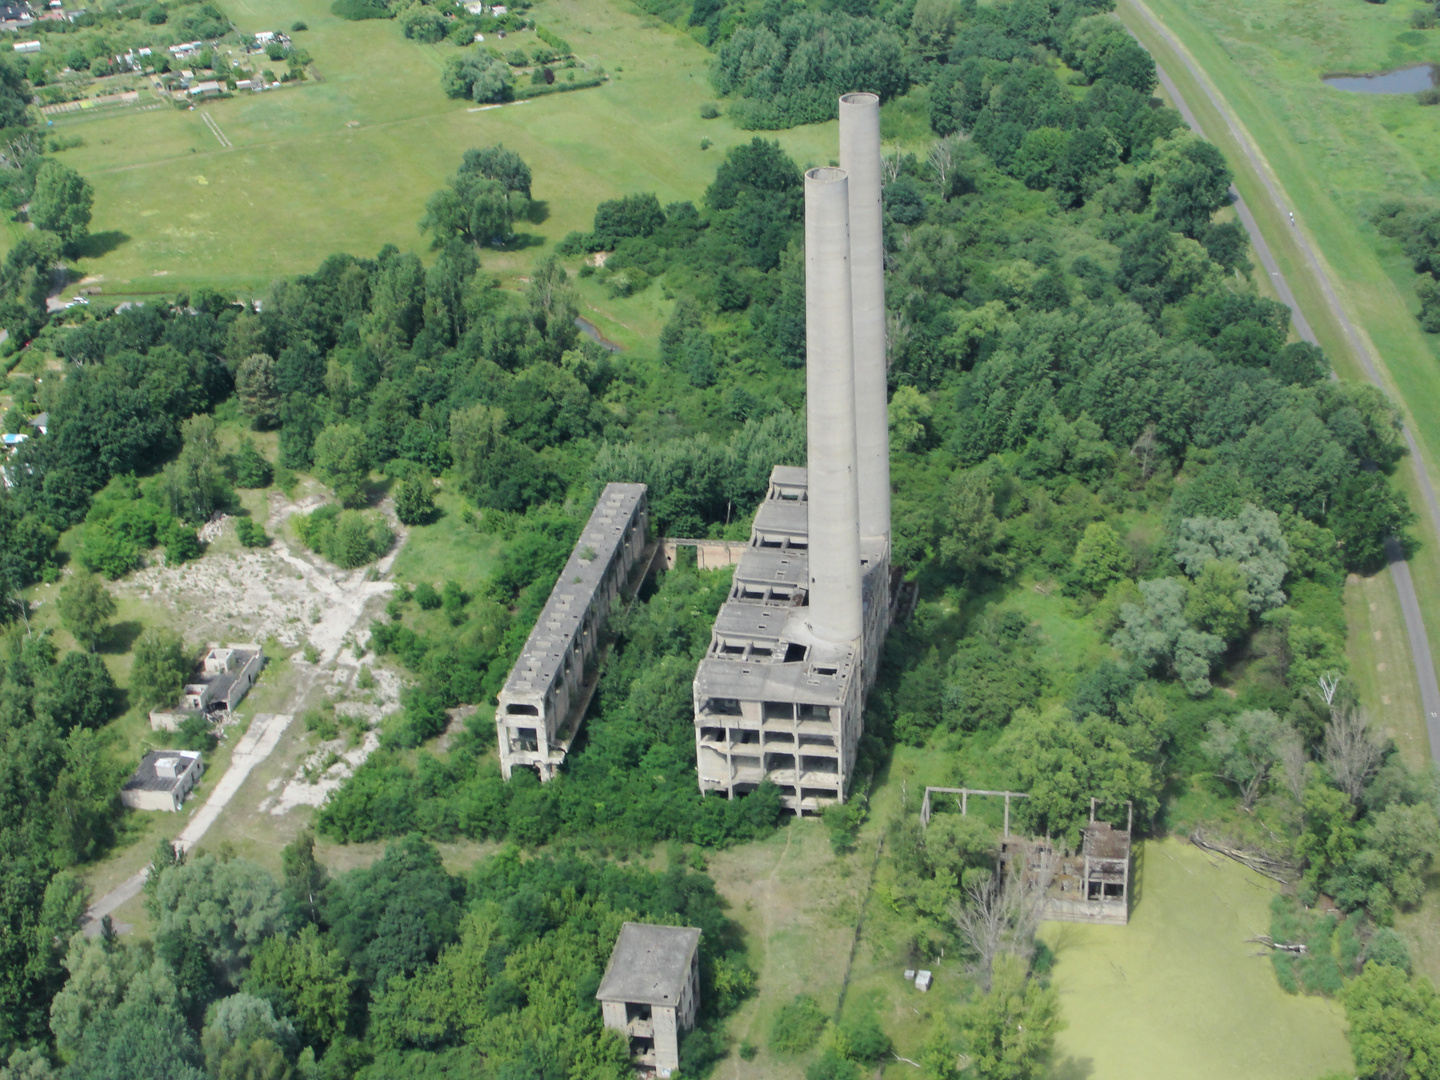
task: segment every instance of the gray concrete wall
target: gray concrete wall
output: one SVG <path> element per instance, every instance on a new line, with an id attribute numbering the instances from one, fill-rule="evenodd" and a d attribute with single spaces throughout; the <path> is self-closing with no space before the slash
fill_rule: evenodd
<path id="1" fill-rule="evenodd" d="M 808 492 L 809 522 L 809 628 L 819 640 L 846 644 L 861 638 L 862 626 L 855 413 L 855 390 L 852 336 L 848 181 L 843 169 L 815 168 L 805 174 L 805 253 L 806 279 Z"/>

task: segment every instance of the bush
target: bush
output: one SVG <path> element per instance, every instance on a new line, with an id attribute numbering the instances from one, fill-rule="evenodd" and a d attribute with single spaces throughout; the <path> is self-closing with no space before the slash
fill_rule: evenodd
<path id="1" fill-rule="evenodd" d="M 702 119 L 714 119 L 720 116 L 720 112 L 716 104 L 708 102 L 700 105 L 700 115 Z"/>
<path id="2" fill-rule="evenodd" d="M 256 448 L 252 440 L 245 436 L 232 459 L 236 485 L 241 488 L 256 489 L 268 487 L 272 483 L 274 472 L 270 464 Z"/>
<path id="3" fill-rule="evenodd" d="M 174 703 L 189 672 L 190 666 L 183 643 L 177 633 L 161 628 L 152 628 L 141 634 L 135 645 L 130 689 L 134 701 L 145 709 Z"/>
<path id="4" fill-rule="evenodd" d="M 1435 10 L 1429 6 L 1415 10 L 1410 13 L 1410 24 L 1413 29 L 1424 30 L 1432 29 L 1436 26 L 1437 18 Z"/>
<path id="5" fill-rule="evenodd" d="M 393 541 L 393 533 L 379 515 L 352 510 L 341 510 L 336 504 L 326 504 L 308 515 L 296 516 L 296 531 L 303 543 L 341 568 L 354 569 L 374 560 L 388 551 Z"/>
<path id="6" fill-rule="evenodd" d="M 442 596 L 429 583 L 421 582 L 414 590 L 413 596 L 416 603 L 423 610 L 433 610 L 440 607 L 442 603 Z"/>
<path id="7" fill-rule="evenodd" d="M 175 741 L 181 749 L 200 751 L 206 753 L 214 749 L 217 741 L 205 716 L 195 713 L 186 717 L 179 727 Z"/>
<path id="8" fill-rule="evenodd" d="M 250 518 L 237 518 L 235 530 L 237 538 L 243 547 L 250 548 L 264 547 L 270 545 L 271 539 L 262 527 Z"/>
<path id="9" fill-rule="evenodd" d="M 1375 933 L 1365 950 L 1365 964 L 1385 964 L 1399 968 L 1407 973 L 1411 971 L 1412 962 L 1406 943 L 1403 938 L 1392 929 L 1382 928 Z"/>
<path id="10" fill-rule="evenodd" d="M 352 21 L 359 21 L 371 19 L 389 19 L 395 16 L 382 5 L 365 0 L 334 0 L 330 7 L 331 13 L 340 18 Z"/>
<path id="11" fill-rule="evenodd" d="M 308 25 L 303 21 L 296 21 L 292 23 L 291 30 L 293 32 L 300 32 L 308 30 Z"/>
<path id="12" fill-rule="evenodd" d="M 396 516 L 404 525 L 420 525 L 428 523 L 433 517 L 435 512 L 434 491 L 434 482 L 428 474 L 418 473 L 402 481 L 398 486 L 395 496 L 395 506 Z"/>
<path id="13" fill-rule="evenodd" d="M 793 1056 L 806 1052 L 815 1045 L 826 1025 L 826 1017 L 813 997 L 801 993 L 791 1002 L 781 1006 L 775 1015 L 770 1032 L 771 1049 L 778 1055 Z"/>
<path id="14" fill-rule="evenodd" d="M 165 534 L 163 540 L 167 565 L 177 565 L 199 557 L 203 552 L 203 546 L 200 541 L 196 530 L 176 521 L 170 525 Z"/>

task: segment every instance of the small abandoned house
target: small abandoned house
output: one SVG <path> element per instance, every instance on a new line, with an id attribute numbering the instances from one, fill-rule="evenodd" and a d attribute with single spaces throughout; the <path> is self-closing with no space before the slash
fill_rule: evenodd
<path id="1" fill-rule="evenodd" d="M 1097 799 L 1091 798 L 1089 823 L 1083 828 L 1080 849 L 1073 853 L 1050 838 L 1014 836 L 1010 831 L 1011 800 L 1030 797 L 1024 793 L 957 788 L 926 787 L 921 812 L 922 825 L 928 826 L 933 816 L 932 795 L 959 795 L 956 801 L 962 815 L 966 814 L 971 796 L 995 796 L 1004 798 L 1004 824 L 997 857 L 1001 873 L 1008 876 L 1020 872 L 1024 886 L 1043 892 L 1043 917 L 1048 920 L 1124 925 L 1128 923 L 1133 807 L 1129 812 L 1126 830 L 1095 819 Z"/>
<path id="2" fill-rule="evenodd" d="M 198 714 L 213 718 L 226 718 L 239 704 L 254 683 L 265 660 L 261 647 L 256 643 L 230 644 L 223 647 L 213 644 L 197 664 L 196 671 L 184 686 L 180 702 L 175 709 L 153 711 L 149 714 L 152 730 L 177 730 L 188 716 Z"/>
<path id="3" fill-rule="evenodd" d="M 139 766 L 121 789 L 121 804 L 134 809 L 173 812 L 180 810 L 187 795 L 195 786 L 204 770 L 201 753 L 195 751 L 171 750 L 146 752 Z"/>
<path id="4" fill-rule="evenodd" d="M 601 1002 L 604 1026 L 623 1032 L 629 1040 L 633 1058 L 639 1069 L 666 1078 L 679 1066 L 679 1036 L 693 1027 L 698 1009 L 699 987 L 698 952 L 700 929 L 625 922 L 621 930 L 596 997 Z"/>

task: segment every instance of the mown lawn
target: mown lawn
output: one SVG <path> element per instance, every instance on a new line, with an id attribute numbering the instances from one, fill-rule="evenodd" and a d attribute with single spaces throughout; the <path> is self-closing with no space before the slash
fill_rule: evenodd
<path id="1" fill-rule="evenodd" d="M 596 202 L 635 191 L 655 191 L 662 202 L 701 197 L 727 147 L 751 138 L 722 119 L 701 120 L 698 107 L 713 97 L 706 74 L 710 55 L 690 37 L 606 0 L 549 0 L 533 9 L 539 21 L 567 38 L 586 61 L 604 65 L 613 82 L 598 88 L 475 112 L 474 103 L 447 99 L 439 89 L 439 71 L 456 47 L 408 42 L 395 21 L 344 22 L 329 13 L 327 0 L 235 0 L 226 8 L 243 31 L 287 27 L 299 17 L 311 28 L 294 36 L 311 53 L 322 81 L 203 105 L 234 147 L 223 149 L 200 113 L 170 108 L 57 120 L 55 130 L 82 134 L 87 142 L 64 156 L 96 185 L 94 231 L 108 250 L 80 262 L 84 272 L 102 276 L 106 298 L 171 292 L 203 285 L 257 295 L 277 276 L 304 272 L 335 251 L 371 256 L 385 243 L 416 251 L 425 243 L 416 226 L 426 198 L 452 174 L 465 148 L 500 142 L 520 152 L 531 166 L 542 221 L 520 225 L 524 234 L 514 250 L 484 254 L 485 266 L 506 276 L 524 275 L 536 257 L 571 230 L 588 230 Z M 801 164 L 827 163 L 836 153 L 833 124 L 779 133 L 780 140 Z M 612 317 L 628 322 L 625 304 L 608 304 Z"/>

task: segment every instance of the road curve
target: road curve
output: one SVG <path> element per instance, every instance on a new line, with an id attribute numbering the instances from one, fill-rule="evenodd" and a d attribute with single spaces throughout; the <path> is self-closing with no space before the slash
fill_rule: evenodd
<path id="1" fill-rule="evenodd" d="M 1386 545 L 1389 567 L 1398 595 L 1421 696 L 1432 760 L 1440 765 L 1440 689 L 1417 594 L 1400 544 L 1392 538 Z M 1252 169 L 1282 212 L 1286 210 L 1248 135 L 1233 122 L 1229 112 L 1178 41 L 1141 0 L 1127 0 L 1143 19 L 1166 41 L 1211 102 L 1246 155 Z M 1291 309 L 1293 323 L 1301 339 L 1319 345 L 1313 330 L 1302 311 L 1252 213 L 1236 188 L 1230 190 L 1238 216 L 1249 234 L 1257 256 L 1282 301 Z M 1330 310 L 1343 329 L 1370 382 L 1384 389 L 1379 369 L 1365 339 L 1356 330 L 1340 304 L 1326 272 L 1302 231 L 1295 229 L 1296 243 L 1319 283 Z M 1415 472 L 1436 533 L 1440 538 L 1440 508 L 1417 442 L 1407 426 L 1403 429 Z M 1157 77 L 1189 126 L 1203 136 L 1204 130 L 1168 73 L 1157 63 Z"/>

